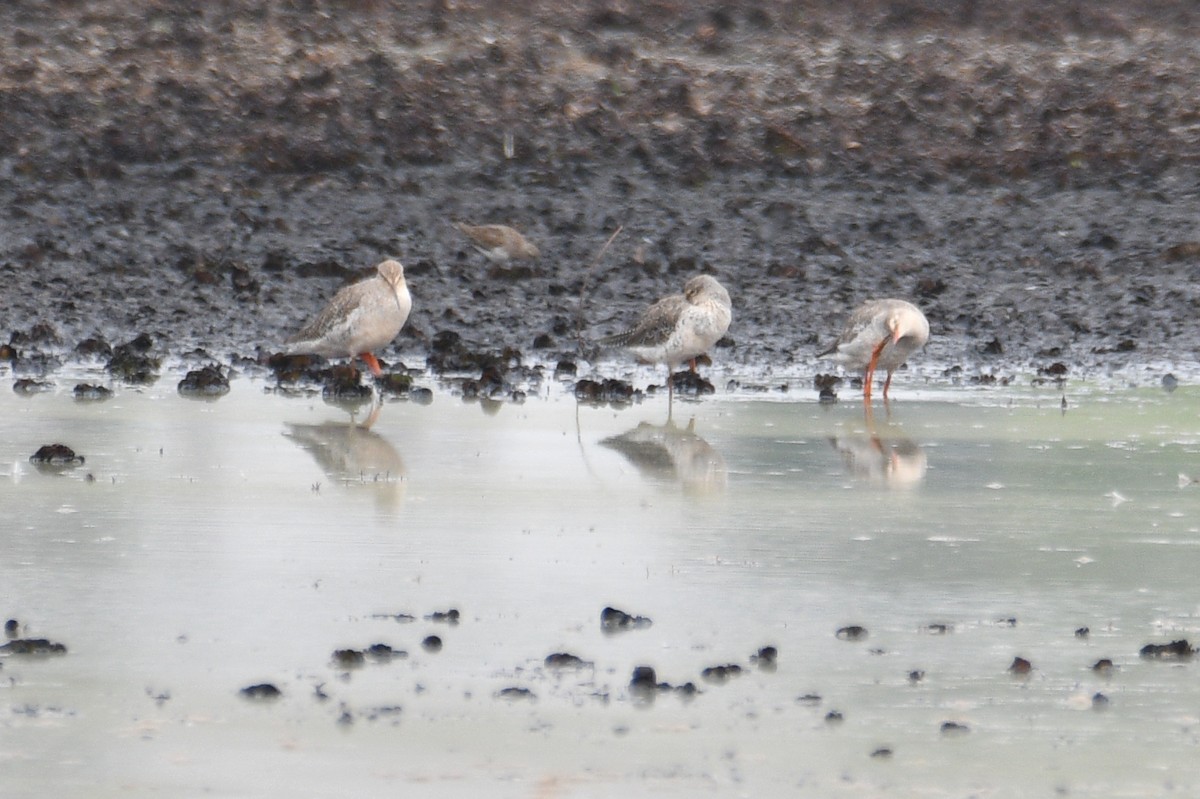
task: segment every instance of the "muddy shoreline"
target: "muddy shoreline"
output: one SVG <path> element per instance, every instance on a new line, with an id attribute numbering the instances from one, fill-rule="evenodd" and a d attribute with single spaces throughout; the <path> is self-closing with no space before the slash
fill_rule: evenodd
<path id="1" fill-rule="evenodd" d="M 1 10 L 0 197 L 6 210 L 0 241 L 1 339 L 10 340 L 13 374 L 49 374 L 93 336 L 115 346 L 148 332 L 158 357 L 260 364 L 340 286 L 389 256 L 404 261 L 415 301 L 409 325 L 384 358 L 422 367 L 438 333 L 456 332 L 470 348 L 519 351 L 526 364 L 578 358 L 579 296 L 586 283 L 585 335 L 606 334 L 697 271 L 715 272 L 733 294 L 736 318 L 714 361 L 807 374 L 849 307 L 873 295 L 907 296 L 925 308 L 935 334 L 925 358 L 969 374 L 1032 370 L 1062 362 L 1071 376 L 1155 362 L 1195 371 L 1199 256 L 1200 55 L 1190 40 L 1198 12 L 1184 3 L 1089 4 L 1017 2 L 989 11 L 972 4 L 856 3 L 834 11 L 794 4 L 732 2 L 677 9 L 662 3 L 532 3 L 517 12 L 495 3 L 332 3 L 156 5 L 147 17 L 133 3 L 6 4 Z M 506 269 L 488 264 L 450 224 L 455 219 L 513 224 L 542 248 L 539 261 Z M 618 225 L 622 231 L 593 272 L 587 265 Z"/>

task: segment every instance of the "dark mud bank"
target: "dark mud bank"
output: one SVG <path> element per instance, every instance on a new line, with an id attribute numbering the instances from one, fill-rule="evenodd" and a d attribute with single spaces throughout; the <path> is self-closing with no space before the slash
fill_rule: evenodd
<path id="1" fill-rule="evenodd" d="M 1200 186 L 1194 99 L 1200 92 L 1200 57 L 1189 44 L 1195 10 L 1183 3 L 1100 4 L 1068 14 L 1055 3 L 1013 3 L 989 12 L 942 4 L 860 3 L 840 12 L 768 3 L 702 4 L 681 12 L 650 4 L 636 14 L 611 4 L 426 4 L 417 13 L 380 3 L 160 6 L 146 19 L 133 3 L 11 4 L 0 9 L 5 69 L 0 77 L 0 198 L 5 219 L 0 240 L 0 334 L 14 372 L 39 373 L 88 354 L 88 339 L 118 344 L 149 333 L 159 356 L 266 363 L 266 358 L 341 286 L 389 255 L 404 261 L 415 302 L 410 323 L 385 356 L 418 364 L 449 331 L 473 349 L 520 352 L 526 363 L 577 359 L 581 292 L 585 336 L 613 332 L 649 302 L 701 270 L 716 273 L 734 296 L 735 322 L 713 356 L 715 364 L 771 367 L 807 375 L 849 308 L 872 295 L 906 296 L 924 307 L 934 332 L 926 359 L 971 373 L 1067 365 L 1069 376 L 1135 364 L 1197 361 Z M 488 264 L 450 224 L 454 219 L 512 224 L 540 247 L 541 259 L 505 269 Z M 587 265 L 618 225 L 623 229 L 594 271 Z"/>

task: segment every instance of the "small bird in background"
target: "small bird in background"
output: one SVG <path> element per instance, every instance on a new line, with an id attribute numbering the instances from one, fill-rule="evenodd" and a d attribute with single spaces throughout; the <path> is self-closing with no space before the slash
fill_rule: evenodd
<path id="1" fill-rule="evenodd" d="M 540 250 L 516 230 L 508 226 L 493 224 L 476 226 L 461 222 L 453 223 L 471 242 L 475 249 L 485 256 L 491 262 L 502 265 L 514 260 L 533 259 L 540 257 Z"/>
<path id="2" fill-rule="evenodd" d="M 627 331 L 599 339 L 601 345 L 618 347 L 631 351 L 641 362 L 667 365 L 669 400 L 673 399 L 673 382 L 671 378 L 674 369 L 685 361 L 690 361 L 690 368 L 694 373 L 696 357 L 707 352 L 727 331 L 732 319 L 731 301 L 727 290 L 711 275 L 700 275 L 687 280 L 683 293 L 670 295 L 657 301 L 646 310 L 635 325 Z"/>
<path id="3" fill-rule="evenodd" d="M 377 265 L 377 275 L 341 289 L 315 319 L 287 340 L 285 352 L 289 354 L 316 354 L 325 357 L 358 357 L 366 363 L 376 377 L 383 372 L 372 351 L 383 348 L 397 336 L 408 318 L 412 303 L 401 263 L 395 260 L 386 260 Z"/>
<path id="4" fill-rule="evenodd" d="M 820 353 L 818 357 L 829 357 L 849 368 L 863 369 L 864 373 L 863 383 L 864 399 L 869 406 L 871 398 L 873 375 L 877 368 L 883 368 L 887 374 L 883 392 L 884 401 L 888 401 L 888 392 L 894 371 L 913 353 L 925 345 L 929 337 L 929 326 L 926 317 L 914 304 L 898 299 L 882 299 L 865 302 L 852 313 L 842 333 L 830 348 Z"/>

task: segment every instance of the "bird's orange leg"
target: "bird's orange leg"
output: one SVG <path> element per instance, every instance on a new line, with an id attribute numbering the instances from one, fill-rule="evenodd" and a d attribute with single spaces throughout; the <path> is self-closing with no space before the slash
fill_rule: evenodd
<path id="1" fill-rule="evenodd" d="M 883 393 L 883 396 L 885 403 L 888 401 L 888 392 L 893 373 L 889 372 L 885 381 Z"/>
<path id="2" fill-rule="evenodd" d="M 697 369 L 697 363 L 696 358 L 692 357 L 689 362 L 690 368 L 691 373 L 696 373 Z"/>
<path id="3" fill-rule="evenodd" d="M 370 369 L 373 375 L 377 377 L 382 374 L 382 370 L 378 361 L 372 353 L 368 352 L 362 352 L 358 357 L 365 362 Z"/>
<path id="4" fill-rule="evenodd" d="M 864 402 L 869 404 L 871 400 L 872 385 L 874 372 L 879 358 L 882 351 L 888 342 L 888 339 L 884 339 L 873 351 L 865 372 L 864 379 Z M 886 396 L 886 384 L 885 386 L 885 398 Z"/>

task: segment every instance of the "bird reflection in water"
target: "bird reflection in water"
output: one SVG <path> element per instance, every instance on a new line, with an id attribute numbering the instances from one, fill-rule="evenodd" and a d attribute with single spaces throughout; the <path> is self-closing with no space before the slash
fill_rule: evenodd
<path id="1" fill-rule="evenodd" d="M 669 417 L 664 425 L 653 425 L 645 421 L 623 434 L 603 439 L 600 444 L 618 452 L 637 468 L 639 475 L 648 480 L 680 483 L 686 493 L 705 494 L 724 491 L 727 481 L 727 466 L 724 457 L 695 432 L 695 418 L 691 419 L 685 428 L 678 427 Z"/>
<path id="2" fill-rule="evenodd" d="M 927 468 L 927 456 L 922 447 L 910 438 L 889 426 L 878 429 L 869 411 L 866 415 L 866 431 L 829 437 L 830 445 L 841 455 L 846 471 L 858 480 L 892 488 L 907 488 L 916 486 L 924 479 Z"/>
<path id="3" fill-rule="evenodd" d="M 397 507 L 404 497 L 406 472 L 403 459 L 393 444 L 378 433 L 371 430 L 382 410 L 382 404 L 376 403 L 365 421 L 358 423 L 352 415 L 348 422 L 325 422 L 318 424 L 285 423 L 286 429 L 283 434 L 309 453 L 330 480 L 341 484 L 370 486 L 374 488 L 379 505 L 386 507 Z"/>

